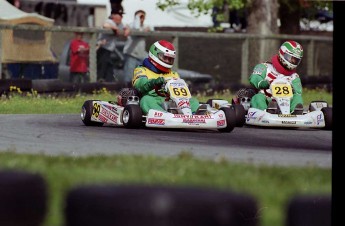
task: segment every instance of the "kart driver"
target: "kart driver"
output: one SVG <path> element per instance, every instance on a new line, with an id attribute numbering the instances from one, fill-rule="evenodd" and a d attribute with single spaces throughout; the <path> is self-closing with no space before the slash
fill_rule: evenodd
<path id="1" fill-rule="evenodd" d="M 293 96 L 291 100 L 290 111 L 294 115 L 303 114 L 303 108 L 302 87 L 301 80 L 299 76 L 296 72 L 296 68 L 300 63 L 302 59 L 303 55 L 303 50 L 302 46 L 298 43 L 294 41 L 285 41 L 281 46 L 278 53 L 271 58 L 271 62 L 268 61 L 263 63 L 257 64 L 254 68 L 252 73 L 249 78 L 250 84 L 260 91 L 253 96 L 250 103 L 252 107 L 262 110 L 268 109 L 266 110 L 271 113 L 276 113 L 277 106 L 276 102 L 271 101 L 271 94 L 269 88 L 271 82 L 277 78 L 286 77 L 291 84 L 293 92 Z"/>
<path id="2" fill-rule="evenodd" d="M 180 78 L 179 74 L 171 69 L 173 66 L 174 61 L 176 56 L 176 52 L 173 44 L 165 40 L 160 40 L 151 45 L 148 57 L 144 59 L 143 63 L 135 68 L 133 77 L 132 82 L 134 88 L 138 90 L 141 95 L 140 106 L 145 116 L 151 108 L 156 110 L 163 111 L 162 104 L 165 100 L 165 97 L 159 96 L 155 91 L 155 87 L 161 87 L 165 83 L 165 79 Z M 192 112 L 195 113 L 199 106 L 199 101 L 195 98 L 192 97 L 190 100 L 190 104 Z"/>

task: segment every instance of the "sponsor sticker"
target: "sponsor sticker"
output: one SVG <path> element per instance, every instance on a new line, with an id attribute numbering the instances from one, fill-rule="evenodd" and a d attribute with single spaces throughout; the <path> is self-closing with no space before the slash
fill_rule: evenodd
<path id="1" fill-rule="evenodd" d="M 114 122 L 118 122 L 117 121 L 118 116 L 114 114 L 110 111 L 109 112 L 106 108 L 102 108 L 100 114 L 105 117 L 109 119 Z"/>
<path id="2" fill-rule="evenodd" d="M 297 117 L 297 115 L 285 114 L 278 114 L 278 117 Z"/>
<path id="3" fill-rule="evenodd" d="M 183 121 L 183 123 L 193 124 L 206 123 L 205 119 L 199 118 L 201 119 L 193 118 L 184 118 Z"/>
<path id="4" fill-rule="evenodd" d="M 225 120 L 221 120 L 217 121 L 217 127 L 224 126 L 225 124 Z"/>
<path id="5" fill-rule="evenodd" d="M 161 112 L 155 112 L 154 115 L 154 117 L 162 117 L 163 115 L 163 113 Z"/>
<path id="6" fill-rule="evenodd" d="M 165 125 L 165 120 L 163 119 L 149 118 L 148 119 L 148 124 L 161 125 Z"/>
<path id="7" fill-rule="evenodd" d="M 282 121 L 282 124 L 296 124 L 296 121 Z"/>

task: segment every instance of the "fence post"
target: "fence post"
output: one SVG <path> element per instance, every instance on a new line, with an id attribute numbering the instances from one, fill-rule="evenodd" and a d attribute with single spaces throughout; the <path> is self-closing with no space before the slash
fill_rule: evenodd
<path id="1" fill-rule="evenodd" d="M 90 45 L 89 63 L 90 81 L 91 82 L 96 82 L 97 80 L 97 55 L 96 51 L 97 33 L 95 32 L 93 32 L 91 36 Z"/>
<path id="2" fill-rule="evenodd" d="M 6 79 L 2 77 L 2 51 L 3 53 L 2 48 L 2 29 L 0 29 L 0 79 Z"/>
<path id="3" fill-rule="evenodd" d="M 247 38 L 246 37 L 242 43 L 242 51 L 241 68 L 241 83 L 244 84 L 248 84 L 248 70 L 249 52 L 249 39 Z"/>
<path id="4" fill-rule="evenodd" d="M 179 46 L 178 44 L 179 40 L 178 36 L 174 36 L 173 38 L 173 42 L 172 42 L 175 48 L 176 52 L 176 56 L 175 58 L 173 68 L 174 66 L 174 70 L 177 70 L 179 67 L 179 56 L 178 58 L 179 52 Z"/>
<path id="5" fill-rule="evenodd" d="M 316 41 L 312 40 L 308 43 L 307 49 L 307 53 L 308 57 L 307 58 L 307 74 L 310 76 L 315 76 L 314 65 L 315 56 L 314 53 L 314 48 L 315 42 Z"/>

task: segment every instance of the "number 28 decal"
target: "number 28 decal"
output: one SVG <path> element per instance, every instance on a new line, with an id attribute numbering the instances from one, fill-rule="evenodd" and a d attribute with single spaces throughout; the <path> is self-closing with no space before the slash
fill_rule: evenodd
<path id="1" fill-rule="evenodd" d="M 287 84 L 272 84 L 272 95 L 276 97 L 291 97 L 293 95 L 291 85 Z"/>

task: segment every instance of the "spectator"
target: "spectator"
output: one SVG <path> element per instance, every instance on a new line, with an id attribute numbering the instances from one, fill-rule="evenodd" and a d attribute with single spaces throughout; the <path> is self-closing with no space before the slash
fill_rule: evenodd
<path id="1" fill-rule="evenodd" d="M 75 83 L 85 83 L 89 81 L 88 73 L 89 53 L 89 44 L 83 40 L 83 33 L 79 32 L 75 32 L 75 38 L 71 41 L 70 46 L 70 82 Z"/>
<path id="2" fill-rule="evenodd" d="M 110 17 L 104 22 L 103 27 L 105 29 L 113 30 L 113 34 L 101 33 L 98 39 L 98 42 L 100 45 L 97 51 L 97 75 L 98 81 L 105 81 L 110 82 L 114 80 L 113 70 L 114 64 L 111 59 L 111 54 L 116 48 L 117 37 L 123 36 L 127 38 L 130 32 L 130 28 L 122 23 L 122 17 L 124 13 L 122 8 L 112 9 Z"/>
<path id="3" fill-rule="evenodd" d="M 7 0 L 7 2 L 8 2 L 16 7 L 16 8 L 21 9 L 21 5 L 20 0 Z"/>
<path id="4" fill-rule="evenodd" d="M 124 78 L 121 79 L 128 87 L 130 85 L 135 67 L 141 64 L 148 54 L 146 50 L 146 40 L 144 36 L 129 36 L 126 42 L 123 50 L 125 63 L 124 66 Z M 146 14 L 145 10 L 137 10 L 134 15 L 134 20 L 129 26 L 132 31 L 142 31 L 146 32 L 151 31 L 150 27 L 144 25 Z"/>
<path id="5" fill-rule="evenodd" d="M 234 31 L 238 32 L 243 31 L 241 32 L 246 32 L 247 24 L 247 9 L 243 8 L 244 9 L 231 9 L 229 12 L 229 19 L 230 27 L 235 30 Z"/>

